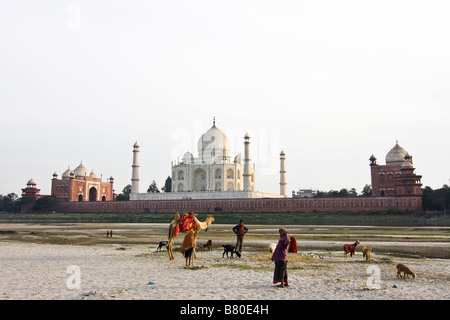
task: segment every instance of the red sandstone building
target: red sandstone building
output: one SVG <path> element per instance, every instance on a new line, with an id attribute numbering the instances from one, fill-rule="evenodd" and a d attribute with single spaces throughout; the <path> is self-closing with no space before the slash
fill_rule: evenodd
<path id="1" fill-rule="evenodd" d="M 27 187 L 23 189 L 22 190 L 22 197 L 32 197 L 36 199 L 36 200 L 44 196 L 45 195 L 40 195 L 40 189 L 39 189 L 35 186 L 37 185 L 34 179 L 30 179 L 27 183 Z"/>
<path id="2" fill-rule="evenodd" d="M 376 157 L 372 155 L 369 160 L 370 161 L 372 186 L 372 195 L 376 197 L 394 196 L 398 197 L 407 196 L 422 196 L 421 181 L 421 176 L 414 173 L 415 168 L 413 167 L 412 158 L 406 150 L 397 144 L 388 152 L 385 158 L 386 165 L 378 165 Z"/>
<path id="3" fill-rule="evenodd" d="M 62 202 L 83 202 L 87 201 L 91 202 L 110 201 L 114 201 L 113 186 L 114 179 L 110 177 L 107 182 L 102 182 L 93 171 L 90 173 L 82 163 L 74 170 L 67 169 L 62 175 L 62 179 L 58 179 L 58 176 L 55 172 L 53 175 L 51 193 L 53 197 L 57 198 Z"/>

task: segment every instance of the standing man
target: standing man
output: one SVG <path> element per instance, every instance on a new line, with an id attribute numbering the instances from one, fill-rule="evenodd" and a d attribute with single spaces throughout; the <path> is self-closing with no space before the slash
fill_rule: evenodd
<path id="1" fill-rule="evenodd" d="M 243 220 L 240 220 L 239 224 L 234 227 L 233 228 L 234 233 L 237 235 L 236 250 L 242 253 L 243 244 L 243 240 L 244 234 L 246 234 L 248 230 L 248 228 L 244 225 Z"/>

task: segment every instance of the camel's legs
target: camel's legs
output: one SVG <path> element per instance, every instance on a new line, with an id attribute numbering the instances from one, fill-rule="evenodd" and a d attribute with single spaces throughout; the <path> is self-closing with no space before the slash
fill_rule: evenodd
<path id="1" fill-rule="evenodd" d="M 194 232 L 194 240 L 193 249 L 194 259 L 197 259 L 196 250 L 196 243 L 198 235 L 198 231 L 196 232 Z"/>
<path id="2" fill-rule="evenodd" d="M 167 246 L 169 258 L 171 260 L 175 259 L 174 258 L 172 248 L 173 240 L 174 242 L 174 237 L 171 237 L 169 240 L 169 242 Z"/>

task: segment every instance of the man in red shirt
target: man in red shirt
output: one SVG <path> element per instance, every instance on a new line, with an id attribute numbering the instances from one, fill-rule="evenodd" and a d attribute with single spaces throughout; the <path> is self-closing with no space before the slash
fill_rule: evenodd
<path id="1" fill-rule="evenodd" d="M 243 240 L 244 234 L 246 234 L 248 230 L 248 228 L 244 225 L 243 220 L 240 220 L 239 224 L 234 227 L 233 228 L 233 232 L 237 235 L 236 250 L 242 253 L 243 244 Z"/>

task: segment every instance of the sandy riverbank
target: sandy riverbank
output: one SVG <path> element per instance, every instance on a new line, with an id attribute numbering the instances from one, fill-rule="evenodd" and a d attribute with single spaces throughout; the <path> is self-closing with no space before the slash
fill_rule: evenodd
<path id="1" fill-rule="evenodd" d="M 200 250 L 192 268 L 185 268 L 185 261 L 179 252 L 175 252 L 176 260 L 170 261 L 166 251 L 156 252 L 156 244 L 166 226 L 157 227 L 150 242 L 147 226 L 132 225 L 133 233 L 125 226 L 114 225 L 116 231 L 112 239 L 104 236 L 105 226 L 69 226 L 2 225 L 3 234 L 0 243 L 0 293 L 3 300 L 53 300 L 95 300 L 113 299 L 128 300 L 139 299 L 163 300 L 172 299 L 219 300 L 284 300 L 288 299 L 311 300 L 335 300 L 362 299 L 375 300 L 422 299 L 427 300 L 450 299 L 450 261 L 446 259 L 413 258 L 391 254 L 383 254 L 374 249 L 371 262 L 364 262 L 360 251 L 352 258 L 345 258 L 339 249 L 340 241 L 304 241 L 299 243 L 299 252 L 290 256 L 288 266 L 290 287 L 281 289 L 272 284 L 273 267 L 266 244 L 278 240 L 268 231 L 269 237 L 249 237 L 244 243 L 244 251 L 241 259 L 230 259 L 222 258 L 221 242 L 230 242 L 232 238 L 225 238 L 213 233 L 208 234 L 217 237 L 215 250 L 209 252 Z M 415 280 L 397 279 L 395 265 L 400 262 L 410 267 L 417 275 Z M 439 250 L 449 250 L 448 242 L 434 241 L 425 244 Z M 147 235 L 146 244 L 123 239 L 140 239 L 137 235 L 142 231 Z M 91 240 L 88 235 L 97 234 L 102 241 L 82 243 L 82 240 Z M 64 234 L 65 244 L 54 244 L 50 237 L 59 238 Z M 400 242 L 406 248 L 415 247 L 411 241 Z M 378 247 L 382 244 L 375 241 L 370 244 Z M 386 247 L 393 246 L 388 242 L 383 242 Z M 206 239 L 203 233 L 199 241 Z M 73 271 L 79 270 L 79 275 Z"/>
<path id="2" fill-rule="evenodd" d="M 166 251 L 156 252 L 155 248 L 137 245 L 126 246 L 114 245 L 81 246 L 73 245 L 47 245 L 24 243 L 0 243 L 1 270 L 0 287 L 2 299 L 52 300 L 105 299 L 181 299 L 186 299 L 229 300 L 325 299 L 450 299 L 450 264 L 448 260 L 399 258 L 376 255 L 371 262 L 363 262 L 361 254 L 345 259 L 340 252 L 324 253 L 299 252 L 291 255 L 288 263 L 290 288 L 280 289 L 272 285 L 273 266 L 268 253 L 260 251 L 244 251 L 242 259 L 225 259 L 220 250 L 199 252 L 193 268 L 185 268 L 184 259 L 179 252 L 175 253 L 175 260 L 169 262 Z M 417 275 L 415 280 L 397 279 L 395 266 L 399 262 L 409 266 Z M 79 268 L 79 281 L 66 282 L 74 276 L 74 268 Z M 373 288 L 378 283 L 370 278 L 377 275 L 375 270 L 379 270 L 379 288 Z"/>

